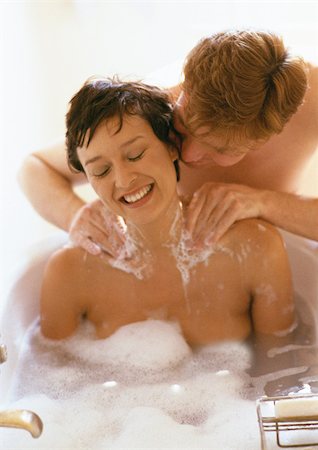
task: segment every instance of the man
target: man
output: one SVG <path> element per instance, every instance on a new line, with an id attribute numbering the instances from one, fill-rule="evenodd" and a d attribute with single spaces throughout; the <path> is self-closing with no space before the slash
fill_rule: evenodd
<path id="1" fill-rule="evenodd" d="M 186 61 L 184 83 L 170 92 L 176 100 L 176 127 L 183 135 L 180 194 L 189 197 L 188 224 L 194 243 L 216 242 L 233 223 L 244 218 L 260 217 L 279 227 L 314 240 L 318 240 L 318 199 L 302 198 L 298 194 L 304 172 L 316 150 L 318 143 L 318 68 L 289 55 L 280 38 L 268 33 L 243 31 L 219 33 L 201 41 L 190 53 Z M 35 208 L 44 218 L 69 232 L 72 240 L 93 254 L 101 253 L 101 249 L 115 256 L 120 246 L 120 236 L 109 238 L 109 227 L 105 226 L 101 203 L 97 201 L 87 206 L 73 191 L 72 186 L 76 179 L 67 166 L 63 144 L 31 154 L 26 160 L 20 172 L 21 186 Z"/>

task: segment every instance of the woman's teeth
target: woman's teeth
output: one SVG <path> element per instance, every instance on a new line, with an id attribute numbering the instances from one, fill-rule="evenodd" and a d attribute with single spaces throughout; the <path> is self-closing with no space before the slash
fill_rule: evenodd
<path id="1" fill-rule="evenodd" d="M 134 194 L 128 195 L 123 196 L 124 200 L 128 203 L 133 203 L 141 199 L 152 189 L 152 185 L 147 185 L 149 186 L 144 187 Z"/>

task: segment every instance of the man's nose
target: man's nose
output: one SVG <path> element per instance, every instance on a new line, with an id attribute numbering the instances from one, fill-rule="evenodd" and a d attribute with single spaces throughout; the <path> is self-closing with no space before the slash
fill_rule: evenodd
<path id="1" fill-rule="evenodd" d="M 196 147 L 195 143 L 191 137 L 187 138 L 183 141 L 181 150 L 182 160 L 186 162 L 197 161 L 201 159 L 203 155 L 201 151 Z"/>

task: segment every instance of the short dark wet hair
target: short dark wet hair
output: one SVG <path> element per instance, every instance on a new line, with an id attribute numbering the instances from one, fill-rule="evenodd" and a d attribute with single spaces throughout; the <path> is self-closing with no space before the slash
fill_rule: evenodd
<path id="1" fill-rule="evenodd" d="M 100 123 L 114 117 L 119 117 L 119 126 L 117 132 L 121 131 L 124 115 L 137 115 L 149 123 L 158 139 L 168 145 L 177 149 L 180 157 L 181 138 L 173 125 L 173 106 L 167 94 L 157 87 L 148 85 L 141 82 L 127 82 L 114 78 L 89 78 L 79 91 L 71 98 L 69 111 L 66 116 L 66 143 L 68 164 L 72 171 L 85 172 L 77 153 L 78 147 L 82 147 L 86 138 L 88 145 Z M 179 180 L 179 168 L 178 161 L 174 162 L 177 174 L 177 180 Z"/>

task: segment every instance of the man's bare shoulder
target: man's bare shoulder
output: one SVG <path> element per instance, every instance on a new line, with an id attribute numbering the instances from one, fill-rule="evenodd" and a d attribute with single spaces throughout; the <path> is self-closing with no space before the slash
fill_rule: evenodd
<path id="1" fill-rule="evenodd" d="M 314 64 L 310 63 L 307 63 L 308 77 L 309 85 L 313 87 L 318 88 L 318 66 Z"/>
<path id="2" fill-rule="evenodd" d="M 308 87 L 307 92 L 305 96 L 304 103 L 304 111 L 310 120 L 309 124 L 315 127 L 316 133 L 318 135 L 317 127 L 318 123 L 318 66 L 311 64 L 307 64 L 308 72 Z"/>

